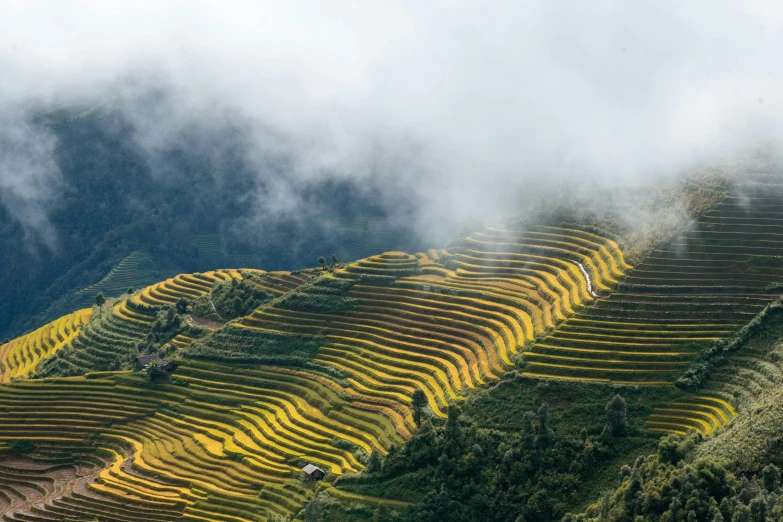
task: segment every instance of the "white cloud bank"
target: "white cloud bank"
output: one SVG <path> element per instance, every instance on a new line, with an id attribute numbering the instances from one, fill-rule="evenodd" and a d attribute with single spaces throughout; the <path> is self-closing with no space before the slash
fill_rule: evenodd
<path id="1" fill-rule="evenodd" d="M 280 193 L 295 193 L 299 180 L 326 177 L 382 180 L 391 190 L 406 190 L 419 209 L 418 222 L 423 234 L 438 234 L 439 223 L 490 217 L 522 202 L 540 186 L 579 179 L 609 184 L 677 173 L 740 147 L 764 141 L 778 143 L 783 128 L 783 8 L 779 2 L 681 1 L 619 1 L 577 2 L 561 0 L 509 1 L 273 1 L 235 2 L 21 0 L 0 3 L 0 112 L 30 103 L 92 102 L 124 92 L 131 97 L 139 78 L 158 78 L 172 93 L 168 118 L 146 120 L 146 144 L 176 136 L 179 128 L 240 115 L 252 123 L 247 157 L 263 155 L 270 146 L 282 146 L 297 160 Z M 1 187 L 30 178 L 22 194 L 40 185 L 41 173 L 18 174 L 19 166 L 0 159 Z M 267 128 L 287 139 L 271 145 Z M 46 153 L 41 147 L 29 147 L 30 154 Z M 276 200 L 284 212 L 285 200 Z"/>

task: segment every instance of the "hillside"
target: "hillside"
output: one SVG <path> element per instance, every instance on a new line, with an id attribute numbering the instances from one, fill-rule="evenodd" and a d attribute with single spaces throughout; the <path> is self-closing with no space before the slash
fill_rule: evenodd
<path id="1" fill-rule="evenodd" d="M 332 181 L 306 183 L 288 205 L 281 201 L 265 203 L 270 184 L 296 170 L 289 159 L 270 149 L 262 168 L 249 164 L 243 134 L 237 129 L 188 129 L 153 148 L 142 142 L 140 124 L 121 103 L 104 103 L 90 107 L 70 106 L 41 110 L 29 117 L 32 127 L 56 143 L 52 159 L 60 174 L 46 187 L 34 190 L 44 204 L 29 211 L 38 221 L 21 220 L 4 205 L 0 205 L 1 285 L 4 290 L 0 306 L 0 339 L 17 336 L 79 308 L 90 306 L 97 291 L 116 298 L 130 287 L 141 288 L 181 272 L 204 271 L 231 264 L 275 270 L 302 268 L 315 263 L 318 256 L 336 253 L 341 259 L 353 260 L 393 248 L 418 248 L 408 227 L 392 224 L 374 186 Z M 165 101 L 154 98 L 145 101 L 147 110 L 158 110 Z M 391 202 L 401 212 L 404 224 L 405 202 Z"/>
<path id="2" fill-rule="evenodd" d="M 720 352 L 711 358 L 709 372 L 701 371 L 705 387 L 715 393 L 730 393 L 741 414 L 727 428 L 703 440 L 697 437 L 663 439 L 656 452 L 635 462 L 621 472 L 619 485 L 606 493 L 580 515 L 573 516 L 571 520 L 625 520 L 632 515 L 647 520 L 685 519 L 708 520 L 778 520 L 782 514 L 780 468 L 783 463 L 780 450 L 783 427 L 781 420 L 781 359 L 783 344 L 783 318 L 781 302 L 777 299 L 755 320 L 741 330 L 727 343 L 719 343 Z"/>
<path id="3" fill-rule="evenodd" d="M 587 219 L 546 219 L 520 227 L 484 228 L 442 249 L 416 253 L 389 251 L 345 264 L 328 260 L 325 266 L 288 272 L 238 268 L 179 274 L 144 288 L 112 297 L 102 307 L 76 312 L 0 346 L 0 451 L 0 505 L 6 521 L 99 520 L 268 520 L 285 517 L 314 520 L 556 520 L 587 508 L 614 481 L 620 467 L 655 451 L 661 434 L 705 440 L 695 451 L 719 453 L 720 442 L 745 429 L 751 411 L 776 392 L 780 377 L 777 349 L 783 254 L 783 191 L 776 177 L 758 175 L 752 183 L 736 183 L 697 212 L 695 220 L 652 248 L 632 266 L 624 249 L 630 234 L 613 234 Z M 136 356 L 158 354 L 177 363 L 172 376 L 137 369 Z M 328 473 L 324 482 L 303 481 L 300 469 L 310 462 Z M 93 288 L 122 288 L 127 280 L 118 267 Z M 213 249 L 214 239 L 204 238 L 199 249 Z"/>

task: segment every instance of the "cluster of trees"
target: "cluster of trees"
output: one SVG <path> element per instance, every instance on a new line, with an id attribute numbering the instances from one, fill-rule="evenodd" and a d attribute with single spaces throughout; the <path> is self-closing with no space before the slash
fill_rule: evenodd
<path id="1" fill-rule="evenodd" d="M 606 427 L 599 436 L 590 436 L 584 431 L 575 437 L 559 435 L 551 424 L 549 407 L 545 402 L 535 411 L 529 411 L 523 415 L 521 432 L 509 432 L 490 429 L 477 425 L 463 415 L 459 406 L 449 406 L 446 423 L 437 423 L 426 415 L 426 409 L 414 397 L 414 416 L 421 426 L 417 434 L 400 449 L 392 448 L 382 463 L 372 456 L 365 477 L 340 479 L 337 484 L 371 495 L 402 498 L 410 497 L 412 491 L 423 492 L 419 503 L 404 512 L 382 509 L 377 512 L 375 519 L 417 522 L 456 521 L 509 521 L 544 522 L 562 517 L 578 488 L 593 475 L 599 464 L 613 458 L 616 438 L 628 434 L 627 407 L 623 398 L 617 395 L 606 406 Z"/>
<path id="2" fill-rule="evenodd" d="M 340 266 L 339 260 L 336 254 L 331 254 L 331 263 L 330 267 L 333 268 Z M 326 262 L 326 258 L 322 256 L 318 256 L 318 264 L 322 267 L 323 271 L 327 269 Z"/>
<path id="3" fill-rule="evenodd" d="M 250 281 L 233 279 L 223 283 L 216 284 L 210 293 L 196 299 L 192 306 L 192 315 L 199 317 L 224 322 L 247 315 L 260 306 L 273 298 L 271 294 L 261 289 Z"/>
<path id="4" fill-rule="evenodd" d="M 152 327 L 143 340 L 138 342 L 136 346 L 137 352 L 141 354 L 147 354 L 160 351 L 166 344 L 178 334 L 188 329 L 188 325 L 184 321 L 181 315 L 177 313 L 177 307 L 167 306 L 158 315 L 157 319 L 152 323 Z"/>
<path id="5" fill-rule="evenodd" d="M 783 493 L 781 489 L 780 470 L 771 464 L 763 468 L 760 473 L 738 476 L 731 472 L 727 463 L 708 457 L 689 462 L 684 460 L 693 444 L 693 439 L 682 439 L 674 434 L 661 440 L 657 454 L 639 458 L 633 466 L 624 466 L 619 476 L 619 485 L 580 515 L 566 515 L 562 522 L 632 522 L 636 521 L 689 522 L 777 522 L 783 519 Z"/>

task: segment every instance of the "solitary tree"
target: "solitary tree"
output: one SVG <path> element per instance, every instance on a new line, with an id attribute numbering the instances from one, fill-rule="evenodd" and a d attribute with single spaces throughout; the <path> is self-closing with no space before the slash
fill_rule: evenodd
<path id="1" fill-rule="evenodd" d="M 419 427 L 421 423 L 421 417 L 423 409 L 427 405 L 427 400 L 425 394 L 420 390 L 416 390 L 412 396 L 412 402 L 414 422 Z"/>
<path id="2" fill-rule="evenodd" d="M 181 297 L 180 297 L 176 303 L 175 307 L 178 314 L 183 314 L 187 312 L 188 303 L 186 299 Z"/>
<path id="3" fill-rule="evenodd" d="M 335 253 L 331 255 L 332 267 L 338 266 L 339 264 L 339 260 Z"/>
<path id="4" fill-rule="evenodd" d="M 531 411 L 528 411 L 523 414 L 522 419 L 522 423 L 523 441 L 526 448 L 532 448 L 535 443 L 535 429 L 533 425 L 533 421 L 536 417 L 535 413 Z"/>
<path id="5" fill-rule="evenodd" d="M 376 451 L 372 451 L 369 457 L 367 467 L 367 471 L 372 473 L 373 472 L 380 470 L 381 466 L 381 461 Z"/>
<path id="6" fill-rule="evenodd" d="M 129 287 L 127 290 L 127 294 L 129 294 L 129 295 L 134 293 L 134 291 L 135 291 L 133 287 Z"/>
<path id="7" fill-rule="evenodd" d="M 458 420 L 461 414 L 461 408 L 457 405 L 453 404 L 448 406 L 447 411 L 446 432 L 447 436 L 453 437 L 458 434 L 459 430 Z"/>
<path id="8" fill-rule="evenodd" d="M 180 328 L 181 324 L 181 320 L 180 316 L 175 314 L 172 319 L 168 324 L 167 322 L 167 329 L 177 330 Z"/>
<path id="9" fill-rule="evenodd" d="M 536 414 L 538 418 L 538 440 L 541 442 L 550 442 L 554 437 L 554 433 L 549 422 L 549 412 L 548 405 L 545 401 L 537 411 Z"/>
<path id="10" fill-rule="evenodd" d="M 232 305 L 233 315 L 236 317 L 242 315 L 242 311 L 244 306 L 243 302 L 238 296 L 233 299 Z"/>
<path id="11" fill-rule="evenodd" d="M 100 292 L 96 295 L 94 300 L 99 309 L 99 316 L 103 308 L 101 307 L 106 303 L 106 299 L 102 293 L 103 292 Z"/>
<path id="12" fill-rule="evenodd" d="M 318 261 L 318 262 L 322 267 L 325 271 L 326 267 L 326 259 L 323 257 L 325 256 L 319 256 Z"/>
<path id="13" fill-rule="evenodd" d="M 615 437 L 626 436 L 628 431 L 627 412 L 627 405 L 625 399 L 617 393 L 609 402 L 605 408 L 607 422 L 611 435 Z"/>

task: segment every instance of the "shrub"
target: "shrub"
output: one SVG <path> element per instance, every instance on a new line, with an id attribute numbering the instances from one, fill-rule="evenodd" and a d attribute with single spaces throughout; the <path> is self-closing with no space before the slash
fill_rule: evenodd
<path id="1" fill-rule="evenodd" d="M 168 376 L 166 371 L 163 369 L 163 365 L 160 359 L 154 359 L 149 363 L 145 369 L 146 374 L 148 382 L 158 382 L 164 380 Z"/>
<path id="2" fill-rule="evenodd" d="M 415 390 L 412 396 L 412 401 L 413 415 L 414 421 L 417 426 L 421 426 L 421 421 L 422 413 L 424 408 L 427 404 L 427 400 L 425 394 L 420 390 Z"/>
<path id="3" fill-rule="evenodd" d="M 657 450 L 657 454 L 661 462 L 676 464 L 682 460 L 685 456 L 695 445 L 695 435 L 683 438 L 676 434 L 672 434 L 662 438 L 659 442 Z"/>
<path id="4" fill-rule="evenodd" d="M 199 317 L 223 322 L 250 314 L 255 309 L 272 299 L 273 295 L 244 280 L 240 281 L 233 278 L 231 282 L 225 282 L 216 284 L 210 293 L 196 299 L 192 306 L 192 315 Z M 180 302 L 176 306 L 180 308 Z"/>
<path id="5" fill-rule="evenodd" d="M 18 440 L 10 443 L 8 447 L 9 452 L 15 455 L 19 455 L 28 454 L 35 451 L 36 446 L 32 441 L 28 440 Z"/>

